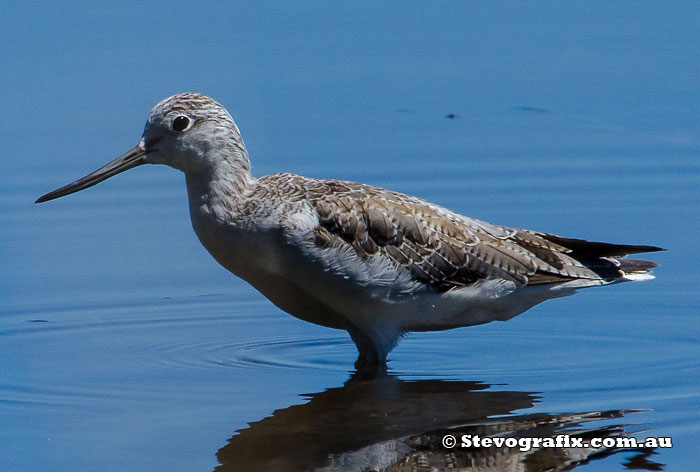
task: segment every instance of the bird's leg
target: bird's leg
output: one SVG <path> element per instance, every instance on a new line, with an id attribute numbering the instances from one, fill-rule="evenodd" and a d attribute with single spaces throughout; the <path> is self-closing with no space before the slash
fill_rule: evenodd
<path id="1" fill-rule="evenodd" d="M 371 373 L 377 373 L 381 371 L 386 372 L 386 356 L 381 356 L 370 338 L 361 332 L 353 329 L 349 333 L 358 350 L 358 357 L 354 365 L 358 372 Z"/>
<path id="2" fill-rule="evenodd" d="M 354 365 L 356 371 L 354 376 L 366 379 L 371 379 L 383 374 L 387 374 L 387 366 L 386 361 L 369 360 L 368 358 L 361 354 L 360 353 Z"/>

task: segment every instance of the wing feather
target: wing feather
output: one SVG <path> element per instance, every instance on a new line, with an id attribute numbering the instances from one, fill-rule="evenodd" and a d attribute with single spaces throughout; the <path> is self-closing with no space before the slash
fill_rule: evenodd
<path id="1" fill-rule="evenodd" d="M 497 278 L 514 282 L 519 285 L 566 282 L 577 278 L 603 282 L 624 278 L 625 274 L 618 259 L 632 253 L 662 250 L 652 246 L 619 245 L 564 238 L 551 234 L 498 226 L 463 216 L 417 198 L 358 183 L 310 179 L 278 173 L 279 178 L 295 178 L 306 203 L 318 214 L 319 226 L 314 231 L 314 243 L 320 247 L 351 248 L 363 261 L 375 257 L 385 258 L 397 267 L 404 267 L 414 280 L 443 291 L 472 284 L 480 280 Z M 649 268 L 654 264 L 641 261 L 633 266 L 629 264 L 623 267 L 638 269 Z"/>

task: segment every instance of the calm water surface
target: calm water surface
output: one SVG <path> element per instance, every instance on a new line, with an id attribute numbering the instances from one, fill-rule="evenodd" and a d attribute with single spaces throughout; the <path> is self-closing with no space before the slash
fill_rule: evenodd
<path id="1" fill-rule="evenodd" d="M 690 10 L 672 14 L 644 6 L 630 18 L 615 11 L 582 12 L 478 11 L 376 11 L 371 19 L 355 8 L 339 11 L 317 5 L 315 12 L 268 12 L 249 6 L 236 11 L 165 14 L 166 25 L 154 21 L 159 11 L 77 11 L 71 19 L 44 10 L 37 17 L 53 35 L 51 46 L 7 23 L 20 51 L 34 51 L 36 61 L 17 61 L 6 88 L 21 91 L 7 99 L 6 135 L 22 137 L 5 145 L 0 203 L 0 471 L 144 470 L 412 470 L 410 466 L 470 466 L 472 470 L 548 470 L 566 467 L 588 470 L 694 470 L 700 458 L 700 341 L 699 330 L 700 136 L 697 76 L 700 42 Z M 135 144 L 150 106 L 167 94 L 192 89 L 212 94 L 232 111 L 246 140 L 256 175 L 281 171 L 361 181 L 413 194 L 486 221 L 587 239 L 664 246 L 669 251 L 647 256 L 661 265 L 654 281 L 585 290 L 572 297 L 550 301 L 511 321 L 445 332 L 408 335 L 390 356 L 389 372 L 372 380 L 352 373 L 356 351 L 347 334 L 304 323 L 279 311 L 253 289 L 218 266 L 196 240 L 189 223 L 183 177 L 169 168 L 138 168 L 86 192 L 36 207 L 33 199 L 100 166 Z M 671 436 L 673 449 L 454 450 L 449 458 L 440 442 L 444 433 L 549 437 L 564 432 L 584 437 Z M 214 31 L 236 45 L 225 58 L 207 43 L 203 31 Z M 138 79 L 116 66 L 132 61 L 146 71 Z M 187 78 L 181 77 L 180 54 L 197 63 Z M 177 26 L 198 41 L 169 41 Z M 233 14 L 250 18 L 229 34 Z M 146 41 L 154 47 L 134 57 Z M 135 95 L 117 93 L 126 83 Z"/>

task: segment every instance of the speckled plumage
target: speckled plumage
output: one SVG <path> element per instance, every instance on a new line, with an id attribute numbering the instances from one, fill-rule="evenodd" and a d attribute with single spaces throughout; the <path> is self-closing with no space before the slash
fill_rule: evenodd
<path id="1" fill-rule="evenodd" d="M 622 260 L 627 254 L 660 250 L 656 247 L 593 243 L 544 233 L 498 226 L 472 219 L 420 199 L 384 189 L 347 181 L 312 179 L 290 174 L 275 174 L 256 179 L 252 176 L 247 151 L 232 117 L 220 104 L 202 94 L 188 93 L 166 98 L 152 109 L 140 145 L 107 166 L 38 200 L 43 202 L 86 188 L 126 169 L 143 163 L 166 164 L 185 172 L 193 227 L 202 244 L 225 267 L 249 282 L 284 311 L 311 322 L 348 331 L 358 347 L 361 363 L 382 363 L 404 332 L 446 329 L 508 319 L 547 299 L 567 295 L 582 287 L 649 278 L 652 262 Z"/>

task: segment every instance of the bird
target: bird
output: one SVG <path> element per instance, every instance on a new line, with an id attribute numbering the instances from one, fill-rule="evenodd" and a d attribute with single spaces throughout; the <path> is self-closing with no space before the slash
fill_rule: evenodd
<path id="1" fill-rule="evenodd" d="M 304 321 L 348 332 L 358 351 L 356 369 L 386 366 L 387 357 L 402 336 L 410 332 L 437 331 L 508 320 L 544 301 L 573 294 L 581 288 L 654 278 L 651 271 L 657 264 L 644 260 L 624 259 L 626 255 L 665 250 L 656 246 L 603 243 L 563 237 L 543 232 L 497 225 L 462 215 L 424 199 L 352 181 L 310 178 L 285 172 L 254 178 L 246 146 L 230 113 L 218 101 L 199 93 L 180 93 L 162 100 L 150 111 L 143 134 L 135 147 L 97 170 L 36 200 L 38 204 L 80 191 L 142 164 L 163 164 L 185 173 L 191 223 L 198 239 L 219 264 L 254 287 L 280 309 Z"/>

